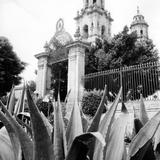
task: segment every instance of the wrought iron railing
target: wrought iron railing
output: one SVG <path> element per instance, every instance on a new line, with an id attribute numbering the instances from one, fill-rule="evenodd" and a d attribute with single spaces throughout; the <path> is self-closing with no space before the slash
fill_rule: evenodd
<path id="1" fill-rule="evenodd" d="M 114 100 L 115 96 L 117 93 L 121 85 L 123 88 L 123 100 L 131 99 L 132 100 L 136 100 L 140 98 L 140 93 L 142 93 L 144 98 L 147 100 L 155 100 L 159 99 L 160 100 L 160 64 L 157 62 L 150 62 L 152 63 L 147 63 L 138 65 L 109 70 L 90 74 L 84 75 L 86 76 L 82 79 L 84 80 L 84 85 L 86 90 L 92 90 L 94 89 L 101 90 L 103 89 L 105 84 L 107 85 L 108 89 L 108 96 L 110 101 Z"/>

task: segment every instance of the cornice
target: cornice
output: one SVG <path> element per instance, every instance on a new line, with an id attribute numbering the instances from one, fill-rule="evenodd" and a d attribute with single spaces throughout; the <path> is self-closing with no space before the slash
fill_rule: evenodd
<path id="1" fill-rule="evenodd" d="M 48 57 L 50 55 L 46 52 L 42 52 L 42 53 L 37 54 L 34 56 L 38 59 L 42 57 Z"/>

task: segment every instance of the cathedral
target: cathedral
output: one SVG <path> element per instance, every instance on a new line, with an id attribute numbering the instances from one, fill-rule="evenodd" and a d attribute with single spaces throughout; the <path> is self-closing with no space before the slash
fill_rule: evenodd
<path id="1" fill-rule="evenodd" d="M 84 69 L 81 69 L 84 64 L 84 56 L 83 52 L 84 48 L 88 46 L 92 43 L 94 43 L 96 38 L 110 40 L 111 38 L 111 31 L 113 19 L 110 12 L 105 9 L 105 0 L 83 0 L 83 8 L 79 11 L 77 13 L 74 19 L 76 22 L 76 32 L 74 36 L 75 41 L 69 33 L 65 31 L 63 19 L 59 19 L 56 26 L 56 31 L 54 35 L 48 43 L 47 41 L 44 47 L 45 51 L 34 56 L 38 59 L 38 68 L 36 84 L 36 91 L 42 98 L 50 91 L 51 87 L 51 81 L 52 74 L 51 69 L 53 64 L 65 61 L 68 63 L 68 74 L 67 90 L 71 89 L 75 90 L 74 84 L 79 87 L 79 82 L 78 78 L 84 76 Z M 139 39 L 148 39 L 148 25 L 143 16 L 140 12 L 138 7 L 137 12 L 133 19 L 133 20 L 130 26 L 130 32 L 136 32 Z"/>

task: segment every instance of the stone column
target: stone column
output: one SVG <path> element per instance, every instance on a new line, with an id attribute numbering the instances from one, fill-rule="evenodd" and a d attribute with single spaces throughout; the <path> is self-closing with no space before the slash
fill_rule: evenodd
<path id="1" fill-rule="evenodd" d="M 89 44 L 81 41 L 79 40 L 76 41 L 68 45 L 67 48 L 69 49 L 68 60 L 68 91 L 71 90 L 71 92 L 69 96 L 69 102 L 67 103 L 73 104 L 77 100 L 79 103 L 83 95 L 84 85 L 83 81 L 82 79 L 85 73 L 85 49 L 88 48 Z"/>
<path id="2" fill-rule="evenodd" d="M 44 97 L 46 93 L 47 81 L 47 77 L 48 79 L 47 75 L 48 65 L 47 67 L 48 63 L 48 54 L 46 53 L 41 53 L 34 56 L 38 59 L 38 69 L 37 76 L 36 87 L 36 91 L 39 95 L 40 97 Z"/>

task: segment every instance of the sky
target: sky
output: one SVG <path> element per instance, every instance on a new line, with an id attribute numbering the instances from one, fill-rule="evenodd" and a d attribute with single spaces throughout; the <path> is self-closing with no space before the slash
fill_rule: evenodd
<path id="1" fill-rule="evenodd" d="M 20 59 L 28 64 L 24 72 L 22 73 L 22 77 L 26 80 L 35 80 L 35 71 L 37 68 L 37 60 L 34 55 L 44 51 L 43 47 L 46 41 L 49 41 L 53 36 L 56 30 L 56 23 L 60 17 L 64 20 L 64 24 L 65 30 L 73 36 L 75 32 L 76 28 L 74 18 L 76 15 L 77 11 L 82 9 L 83 5 L 83 0 L 0 0 L 0 36 L 4 36 L 8 38 L 14 49 Z M 151 38 L 156 47 L 160 52 L 160 21 L 159 17 L 160 13 L 160 0 L 105 0 L 105 9 L 109 11 L 111 15 L 114 20 L 112 24 L 112 35 L 116 34 L 121 31 L 125 25 L 130 26 L 134 16 L 136 13 L 137 7 L 138 5 L 140 9 L 140 13 L 144 15 L 146 20 L 149 25 L 149 38 Z"/>

